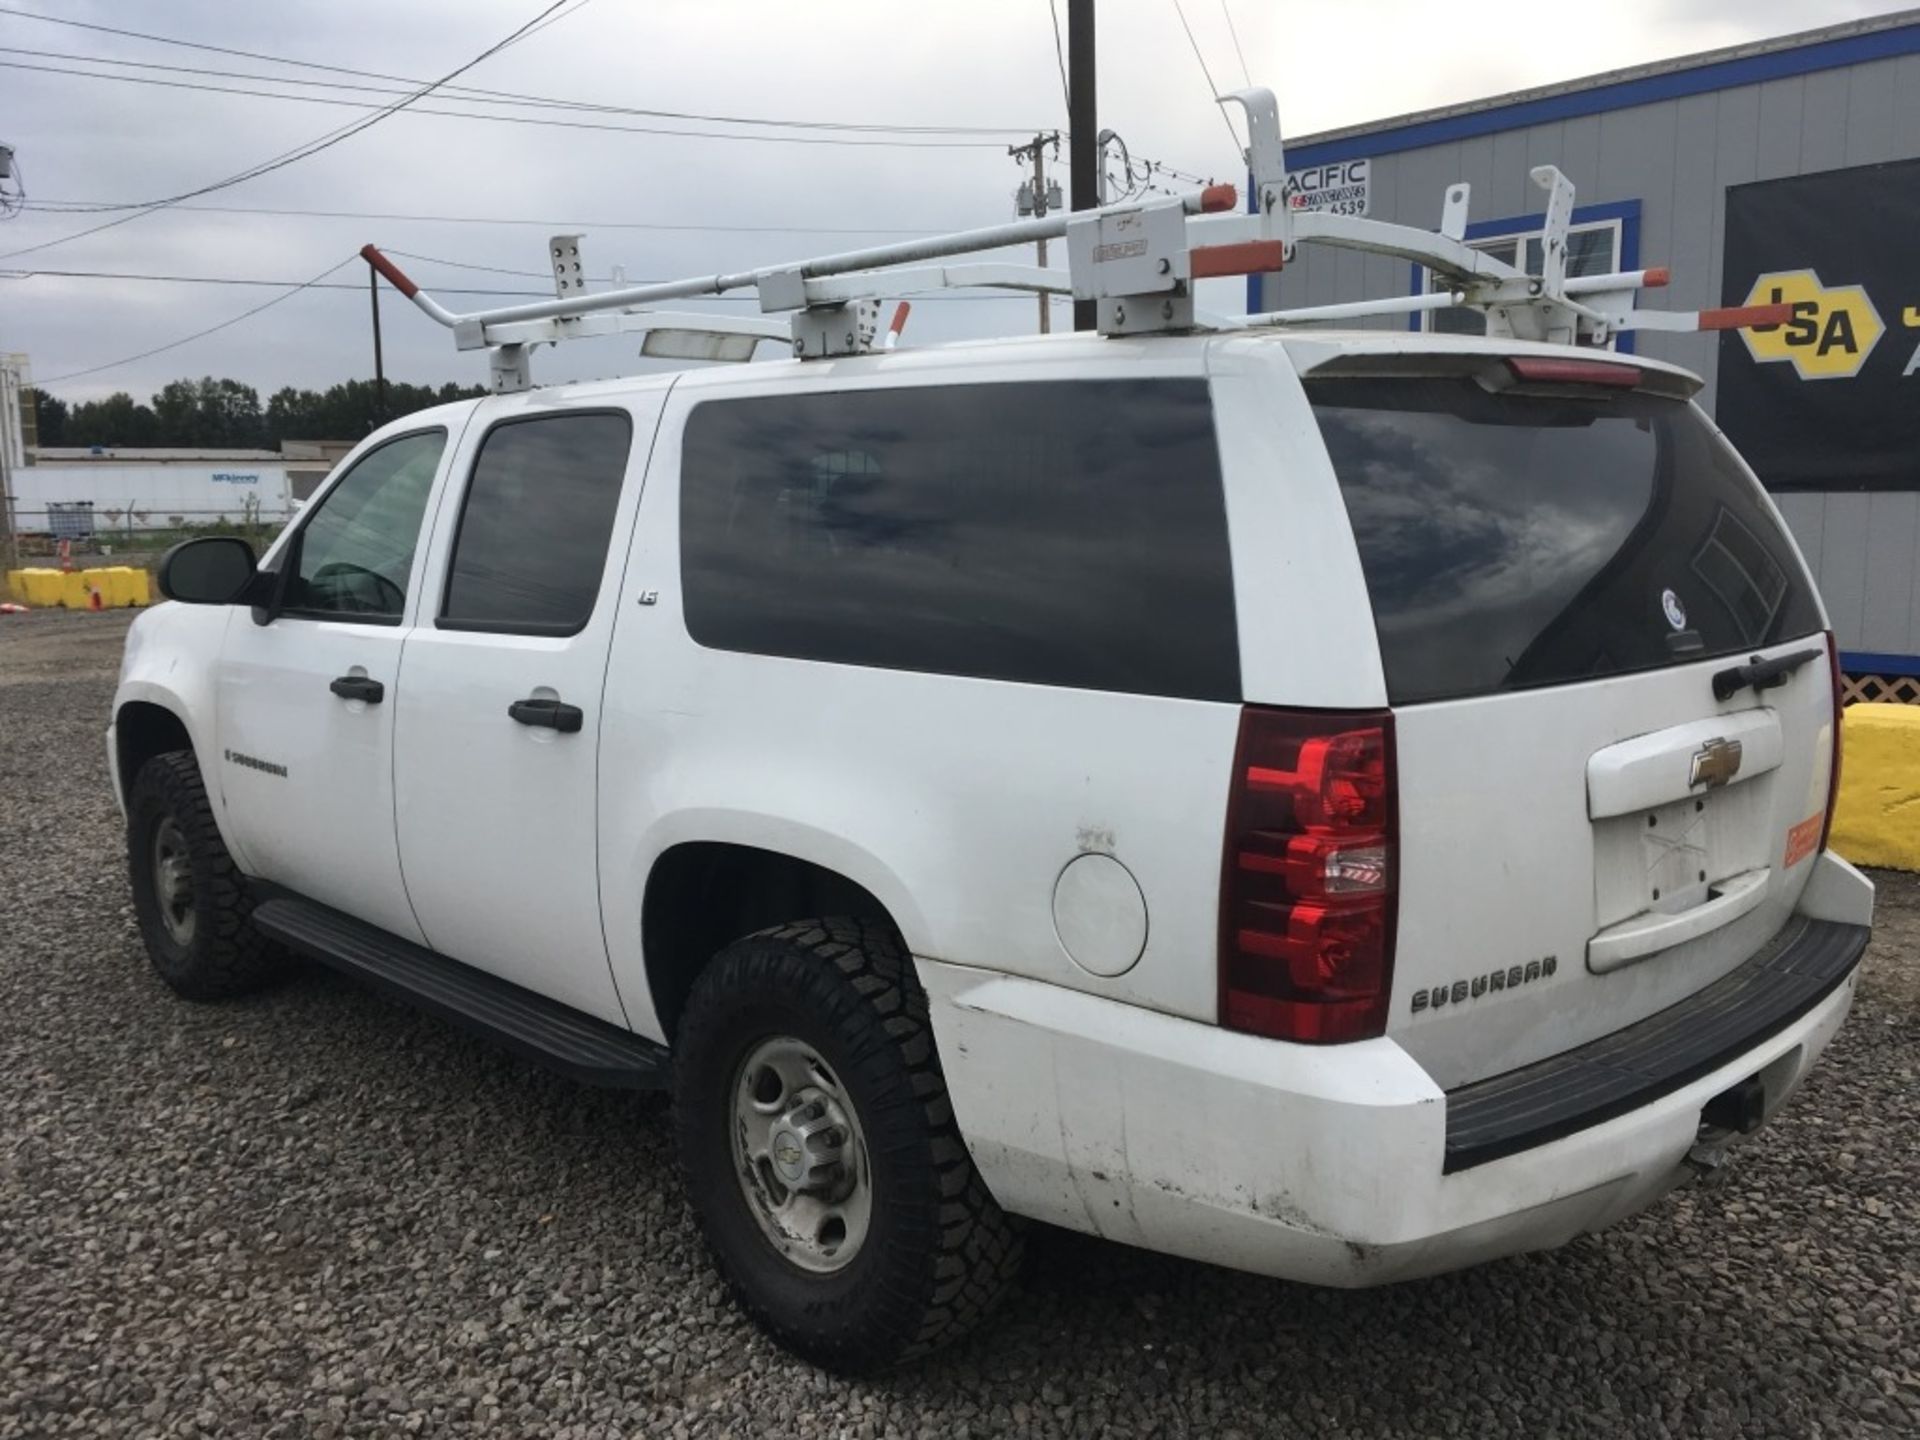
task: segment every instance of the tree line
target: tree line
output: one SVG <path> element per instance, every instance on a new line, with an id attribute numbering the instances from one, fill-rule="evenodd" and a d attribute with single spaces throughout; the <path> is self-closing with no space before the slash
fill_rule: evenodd
<path id="1" fill-rule="evenodd" d="M 216 449 L 277 449 L 282 440 L 358 440 L 380 424 L 430 406 L 486 394 L 485 387 L 447 383 L 437 387 L 387 381 L 383 405 L 373 380 L 349 380 L 320 391 L 284 387 L 262 404 L 257 390 L 234 379 L 209 377 L 171 381 L 143 404 L 124 391 L 100 399 L 71 404 L 36 388 L 27 391 L 36 415 L 37 442 L 40 447 L 170 447 Z"/>

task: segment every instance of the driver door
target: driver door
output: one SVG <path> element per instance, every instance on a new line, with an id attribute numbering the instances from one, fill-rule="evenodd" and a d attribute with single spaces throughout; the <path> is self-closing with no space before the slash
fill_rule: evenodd
<path id="1" fill-rule="evenodd" d="M 449 434 L 437 426 L 397 436 L 362 454 L 310 505 L 281 554 L 279 598 L 265 625 L 238 611 L 230 618 L 217 676 L 217 754 L 205 769 L 217 781 L 230 839 L 247 872 L 417 942 L 424 940 L 403 887 L 398 855 L 393 792 L 394 691 L 404 639 L 419 603 L 423 522 L 444 480 Z"/>

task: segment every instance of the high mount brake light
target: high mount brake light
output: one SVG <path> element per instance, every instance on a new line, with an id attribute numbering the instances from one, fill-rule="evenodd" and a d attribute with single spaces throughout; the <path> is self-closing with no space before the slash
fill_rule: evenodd
<path id="1" fill-rule="evenodd" d="M 1396 920 L 1397 816 L 1394 733 L 1391 712 L 1299 712 L 1247 707 L 1242 715 L 1228 808 L 1220 903 L 1220 1023 L 1230 1029 L 1306 1043 L 1334 1043 L 1380 1035 L 1386 1021 Z"/>
<path id="2" fill-rule="evenodd" d="M 1637 367 L 1613 363 L 1551 357 L 1509 357 L 1505 363 L 1516 379 L 1527 383 L 1588 385 L 1632 390 L 1642 385 L 1642 373 Z"/>

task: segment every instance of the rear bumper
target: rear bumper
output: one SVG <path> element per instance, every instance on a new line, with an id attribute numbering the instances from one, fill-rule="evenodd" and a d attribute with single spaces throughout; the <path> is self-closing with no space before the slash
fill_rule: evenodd
<path id="1" fill-rule="evenodd" d="M 1257 1039 L 1042 984 L 924 961 L 919 962 L 957 1116 L 985 1182 L 1007 1210 L 1146 1248 L 1312 1283 L 1357 1287 L 1434 1273 L 1525 1250 L 1550 1247 L 1633 1214 L 1686 1178 L 1708 1100 L 1757 1076 L 1769 1117 L 1797 1086 L 1840 1026 L 1851 1004 L 1864 928 L 1796 920 L 1799 934 L 1755 958 L 1777 967 L 1786 951 L 1844 941 L 1852 956 L 1791 1015 L 1774 1006 L 1745 1040 L 1682 1073 L 1666 1073 L 1632 1101 L 1542 1140 L 1448 1173 L 1451 1098 L 1391 1039 L 1313 1048 Z"/>
<path id="2" fill-rule="evenodd" d="M 1807 1013 L 1854 972 L 1871 934 L 1866 927 L 1794 917 L 1764 948 L 1728 976 L 1641 1023 L 1519 1070 L 1448 1092 L 1445 1170 L 1451 1174 L 1538 1146 L 1640 1108 L 1751 1053 L 1754 1048 Z"/>

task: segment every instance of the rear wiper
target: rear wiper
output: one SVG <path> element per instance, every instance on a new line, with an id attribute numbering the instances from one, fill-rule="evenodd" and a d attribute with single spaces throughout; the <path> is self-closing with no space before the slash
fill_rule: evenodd
<path id="1" fill-rule="evenodd" d="M 1715 698 L 1724 701 L 1750 685 L 1757 691 L 1782 685 L 1792 673 L 1809 661 L 1823 657 L 1825 652 L 1819 648 L 1808 648 L 1765 660 L 1757 656 L 1748 663 L 1731 667 L 1715 673 L 1712 678 L 1712 688 Z"/>

